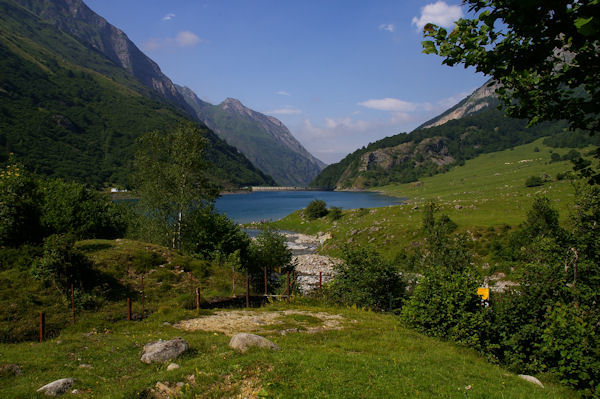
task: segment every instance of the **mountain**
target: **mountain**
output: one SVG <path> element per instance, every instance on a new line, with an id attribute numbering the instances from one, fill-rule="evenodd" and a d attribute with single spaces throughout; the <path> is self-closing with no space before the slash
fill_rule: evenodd
<path id="1" fill-rule="evenodd" d="M 313 180 L 326 165 L 310 154 L 293 136 L 285 125 L 277 119 L 252 110 L 246 107 L 237 99 L 229 98 L 216 106 L 202 100 L 188 87 L 175 86 L 194 110 L 199 119 L 223 139 L 240 150 L 252 163 L 265 173 L 273 177 L 280 185 L 289 186 L 305 186 Z"/>
<path id="2" fill-rule="evenodd" d="M 564 121 L 542 123 L 527 128 L 527 121 L 507 117 L 497 107 L 500 103 L 495 94 L 495 84 L 488 82 L 453 107 L 425 123 L 410 133 L 402 133 L 377 141 L 350 154 L 338 163 L 330 165 L 310 184 L 314 186 L 343 190 L 359 190 L 391 183 L 405 183 L 415 181 L 421 177 L 446 171 L 454 165 L 460 164 L 483 153 L 495 152 L 533 141 L 541 137 L 548 136 L 557 143 L 573 142 L 569 137 L 583 137 L 581 133 L 575 135 L 571 132 L 565 133 L 567 125 Z"/>
<path id="3" fill-rule="evenodd" d="M 149 87 L 134 74 L 93 46 L 68 33 L 68 21 L 82 13 L 88 17 L 90 11 L 81 2 L 64 0 L 48 1 L 24 1 L 0 0 L 0 163 L 5 162 L 11 152 L 29 168 L 41 174 L 78 180 L 99 186 L 105 183 L 128 186 L 131 172 L 136 138 L 150 130 L 167 131 L 173 129 L 182 120 L 188 118 L 183 108 L 178 106 L 161 94 L 154 88 Z M 203 126 L 204 133 L 211 143 L 207 156 L 216 166 L 212 171 L 215 181 L 226 187 L 273 184 L 274 180 L 257 169 L 240 153 Z M 36 13 L 53 15 L 54 20 L 48 21 L 38 17 Z M 115 32 L 115 27 L 105 26 L 106 32 Z M 79 8 L 59 8 L 66 5 L 79 5 Z M 87 26 L 90 36 L 93 30 L 90 22 Z M 64 26 L 60 27 L 53 21 L 63 21 Z M 140 63 L 131 61 L 133 68 Z M 70 12 L 71 17 L 60 14 Z M 20 3 L 27 3 L 26 9 Z"/>
<path id="4" fill-rule="evenodd" d="M 153 97 L 163 100 L 185 111 L 193 116 L 194 114 L 168 77 L 163 74 L 158 65 L 143 53 L 127 36 L 123 31 L 115 27 L 93 11 L 81 0 L 12 0 L 44 21 L 54 25 L 60 30 L 75 38 L 87 47 L 101 53 L 128 72 L 136 79 L 150 89 Z M 92 68 L 92 65 L 85 65 Z"/>

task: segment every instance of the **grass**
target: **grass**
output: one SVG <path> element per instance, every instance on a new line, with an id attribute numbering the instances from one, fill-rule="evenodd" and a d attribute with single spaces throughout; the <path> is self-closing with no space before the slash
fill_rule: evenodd
<path id="1" fill-rule="evenodd" d="M 189 332 L 178 330 L 162 323 L 195 316 L 195 312 L 171 309 L 165 312 L 158 312 L 141 322 L 116 322 L 108 328 L 92 318 L 65 329 L 56 339 L 42 343 L 2 344 L 2 363 L 17 363 L 24 369 L 21 376 L 0 378 L 0 390 L 3 396 L 13 398 L 36 397 L 35 389 L 55 379 L 69 377 L 75 378 L 79 398 L 123 398 L 142 397 L 157 381 L 170 382 L 187 381 L 186 376 L 195 375 L 196 385 L 188 384 L 183 390 L 182 397 L 233 397 L 242 393 L 249 397 L 346 397 L 379 398 L 383 397 L 512 398 L 570 398 L 578 396 L 573 392 L 541 377 L 547 388 L 543 390 L 488 362 L 474 351 L 415 333 L 402 327 L 394 316 L 349 308 L 324 308 L 293 303 L 289 305 L 279 303 L 256 311 L 268 311 L 292 308 L 341 314 L 345 318 L 344 330 L 308 334 L 300 332 L 281 336 L 275 330 L 269 337 L 280 347 L 281 351 L 252 350 L 245 354 L 237 353 L 228 347 L 229 336 L 210 332 Z M 167 372 L 166 364 L 148 365 L 139 362 L 141 347 L 146 343 L 160 338 L 169 339 L 180 335 L 189 343 L 191 350 L 176 361 L 182 368 Z M 79 364 L 89 364 L 94 368 L 80 368 Z M 315 323 L 304 319 L 294 321 Z"/>
<path id="2" fill-rule="evenodd" d="M 417 245 L 424 238 L 420 230 L 423 205 L 429 201 L 436 201 L 442 213 L 448 215 L 459 227 L 459 231 L 469 233 L 484 258 L 488 254 L 477 241 L 492 239 L 502 232 L 521 223 L 536 196 L 547 196 L 560 213 L 561 221 L 567 225 L 575 191 L 570 180 L 556 180 L 557 174 L 573 170 L 569 161 L 550 163 L 551 151 L 563 155 L 570 149 L 552 149 L 544 145 L 541 140 L 505 151 L 481 155 L 446 173 L 424 178 L 419 183 L 397 184 L 379 187 L 374 190 L 393 196 L 407 198 L 407 202 L 401 205 L 367 210 L 344 210 L 341 220 L 333 221 L 326 217 L 310 221 L 303 218 L 302 211 L 296 211 L 274 224 L 277 228 L 296 231 L 307 234 L 330 233 L 332 238 L 319 250 L 323 253 L 338 256 L 343 245 L 372 245 L 388 259 L 395 259 L 398 254 Z M 544 176 L 549 180 L 539 187 L 525 187 L 525 181 L 531 176 Z"/>

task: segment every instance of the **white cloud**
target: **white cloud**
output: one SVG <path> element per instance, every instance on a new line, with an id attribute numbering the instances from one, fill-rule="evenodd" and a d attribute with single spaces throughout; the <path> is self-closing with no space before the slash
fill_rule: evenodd
<path id="1" fill-rule="evenodd" d="M 291 94 L 283 90 L 281 90 L 277 92 L 277 94 L 287 96 L 291 96 Z"/>
<path id="2" fill-rule="evenodd" d="M 184 47 L 193 46 L 201 42 L 202 40 L 197 35 L 190 31 L 182 31 L 177 34 L 177 35 L 175 39 L 176 42 L 179 47 Z"/>
<path id="3" fill-rule="evenodd" d="M 415 111 L 417 108 L 417 104 L 393 98 L 385 98 L 381 99 L 370 99 L 366 101 L 360 102 L 357 104 L 367 108 L 386 111 L 409 112 Z"/>
<path id="4" fill-rule="evenodd" d="M 456 6 L 449 5 L 444 1 L 441 0 L 434 3 L 428 4 L 421 9 L 421 16 L 418 18 L 413 16 L 412 23 L 417 26 L 417 28 L 422 29 L 427 23 L 431 23 L 445 27 L 452 27 L 455 21 L 464 16 L 461 6 L 455 5 Z"/>
<path id="5" fill-rule="evenodd" d="M 379 25 L 379 30 L 386 31 L 393 33 L 395 31 L 395 27 L 394 24 L 383 24 Z"/>
<path id="6" fill-rule="evenodd" d="M 281 115 L 286 115 L 301 114 L 303 111 L 299 109 L 284 107 L 286 108 L 282 108 L 269 111 L 265 112 L 268 114 Z"/>
<path id="7" fill-rule="evenodd" d="M 152 38 L 142 43 L 142 48 L 147 51 L 155 51 L 161 49 L 171 49 L 176 48 L 191 47 L 201 43 L 208 43 L 208 41 L 199 37 L 191 31 L 180 31 L 175 37 L 163 38 Z"/>
<path id="8" fill-rule="evenodd" d="M 162 19 L 164 21 L 168 21 L 172 19 L 176 16 L 174 13 L 169 13 L 165 15 Z"/>

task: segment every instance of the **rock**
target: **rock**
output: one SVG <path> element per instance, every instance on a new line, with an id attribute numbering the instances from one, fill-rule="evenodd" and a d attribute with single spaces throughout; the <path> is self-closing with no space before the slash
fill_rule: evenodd
<path id="1" fill-rule="evenodd" d="M 65 379 L 60 379 L 52 382 L 43 386 L 36 391 L 45 393 L 45 395 L 50 396 L 55 396 L 60 395 L 66 392 L 74 383 L 74 379 L 70 378 L 63 378 Z"/>
<path id="2" fill-rule="evenodd" d="M 8 364 L 4 365 L 0 365 L 0 377 L 12 375 L 13 376 L 17 376 L 21 374 L 22 370 L 20 366 L 16 364 Z"/>
<path id="3" fill-rule="evenodd" d="M 187 342 L 181 338 L 178 337 L 167 341 L 160 340 L 148 343 L 149 344 L 144 345 L 142 354 L 140 360 L 145 363 L 148 364 L 155 362 L 164 362 L 177 357 L 189 349 Z"/>
<path id="4" fill-rule="evenodd" d="M 544 388 L 544 385 L 536 378 L 532 376 L 528 375 L 519 374 L 518 377 L 527 381 L 531 383 L 533 383 L 541 387 L 542 388 Z"/>
<path id="5" fill-rule="evenodd" d="M 167 368 L 168 372 L 169 371 L 175 370 L 180 368 L 180 366 L 178 364 L 174 363 L 170 363 Z"/>
<path id="6" fill-rule="evenodd" d="M 455 209 L 458 210 L 462 209 L 464 207 L 461 205 L 457 205 L 459 204 L 455 205 Z"/>
<path id="7" fill-rule="evenodd" d="M 79 368 L 92 369 L 93 369 L 93 366 L 89 364 L 81 364 L 80 363 Z"/>
<path id="8" fill-rule="evenodd" d="M 263 337 L 253 334 L 244 333 L 240 333 L 233 336 L 230 341 L 229 346 L 243 353 L 247 351 L 251 347 L 257 347 L 275 350 L 281 349 L 271 341 Z"/>
<path id="9" fill-rule="evenodd" d="M 75 389 L 71 391 L 71 395 L 72 394 L 76 395 L 82 393 L 77 389 Z"/>

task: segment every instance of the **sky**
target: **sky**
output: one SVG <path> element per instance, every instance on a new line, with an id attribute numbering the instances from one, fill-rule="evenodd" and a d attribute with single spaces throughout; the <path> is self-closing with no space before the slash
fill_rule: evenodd
<path id="1" fill-rule="evenodd" d="M 190 88 L 203 100 L 217 104 L 229 97 L 239 99 L 245 106 L 281 120 L 310 153 L 328 164 L 336 162 L 355 150 L 382 138 L 402 132 L 408 132 L 458 102 L 484 83 L 488 78 L 472 69 L 444 66 L 440 56 L 421 54 L 422 26 L 429 21 L 448 28 L 467 11 L 460 6 L 461 0 L 174 0 L 84 0 L 88 6 L 124 32 L 148 56 L 153 59 L 173 82 Z"/>

